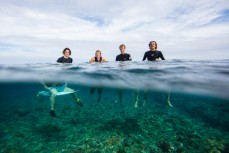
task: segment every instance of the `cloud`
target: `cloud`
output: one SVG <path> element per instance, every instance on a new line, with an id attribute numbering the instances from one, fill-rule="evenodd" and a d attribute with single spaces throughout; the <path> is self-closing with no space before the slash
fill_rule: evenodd
<path id="1" fill-rule="evenodd" d="M 94 2 L 88 0 L 82 1 L 77 0 L 57 1 L 53 1 L 35 0 L 31 1 L 25 0 L 19 2 L 15 0 L 1 2 L 0 10 L 0 17 L 1 21 L 0 30 L 0 54 L 7 58 L 13 53 L 20 55 L 26 54 L 26 52 L 32 52 L 28 55 L 38 56 L 38 52 L 51 57 L 58 56 L 56 50 L 62 50 L 64 47 L 69 46 L 74 50 L 78 50 L 81 54 L 76 58 L 88 59 L 93 55 L 92 51 L 99 49 L 104 50 L 104 55 L 113 60 L 115 55 L 119 53 L 118 48 L 119 44 L 125 43 L 129 52 L 133 55 L 133 59 L 141 60 L 141 57 L 148 48 L 147 43 L 152 40 L 156 40 L 159 45 L 159 49 L 163 51 L 168 59 L 173 58 L 196 58 L 190 51 L 196 54 L 202 49 L 203 54 L 200 58 L 215 58 L 215 54 L 214 49 L 217 49 L 216 44 L 220 49 L 219 51 L 221 56 L 216 58 L 228 58 L 228 50 L 229 22 L 228 18 L 229 12 L 229 5 L 226 0 L 214 1 L 203 0 L 197 1 L 183 1 L 177 0 L 171 1 L 167 0 L 163 1 L 158 0 L 154 1 L 147 0 L 137 1 L 128 0 L 124 1 L 98 0 Z"/>

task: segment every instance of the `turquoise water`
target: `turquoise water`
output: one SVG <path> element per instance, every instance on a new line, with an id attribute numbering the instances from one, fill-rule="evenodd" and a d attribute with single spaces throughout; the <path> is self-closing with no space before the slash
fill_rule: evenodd
<path id="1" fill-rule="evenodd" d="M 126 153 L 139 152 L 155 153 L 160 152 L 194 152 L 228 152 L 229 146 L 229 60 L 206 61 L 194 60 L 165 60 L 167 61 L 149 62 L 111 62 L 99 64 L 79 63 L 81 64 L 57 64 L 45 63 L 14 65 L 0 65 L 0 124 L 0 152 L 51 152 L 76 153 L 85 152 L 96 153 L 111 152 Z M 49 112 L 50 110 L 50 97 L 44 96 L 37 97 L 37 93 L 41 91 L 46 91 L 40 82 L 42 81 L 49 82 L 67 82 L 67 86 L 72 89 L 79 90 L 77 94 L 84 106 L 82 107 L 75 103 L 71 95 L 64 95 L 56 97 L 55 110 L 58 117 L 52 117 Z M 92 88 L 96 89 L 94 93 L 90 93 Z M 99 100 L 98 90 L 101 94 L 101 99 Z M 172 107 L 168 105 L 168 100 L 170 100 Z"/>

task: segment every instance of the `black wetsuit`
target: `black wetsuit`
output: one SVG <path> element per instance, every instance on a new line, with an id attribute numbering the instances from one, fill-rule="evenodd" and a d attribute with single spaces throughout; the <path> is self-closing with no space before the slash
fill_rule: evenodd
<path id="1" fill-rule="evenodd" d="M 131 61 L 132 60 L 130 54 L 124 53 L 126 54 L 120 54 L 116 56 L 116 61 Z"/>
<path id="2" fill-rule="evenodd" d="M 72 63 L 73 61 L 73 59 L 69 57 L 68 58 L 64 58 L 64 56 L 60 57 L 57 61 L 59 63 Z"/>
<path id="3" fill-rule="evenodd" d="M 95 57 L 95 62 L 102 62 L 102 57 L 100 57 L 99 61 L 95 56 L 94 59 Z"/>
<path id="4" fill-rule="evenodd" d="M 148 61 L 154 61 L 159 58 L 163 59 L 161 60 L 165 60 L 165 59 L 161 51 L 155 50 L 157 51 L 150 51 L 152 50 L 145 52 L 143 59 L 143 62 L 147 57 Z"/>

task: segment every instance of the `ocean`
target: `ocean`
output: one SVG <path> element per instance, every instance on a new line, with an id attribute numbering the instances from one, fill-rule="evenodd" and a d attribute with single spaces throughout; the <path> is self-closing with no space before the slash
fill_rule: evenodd
<path id="1" fill-rule="evenodd" d="M 228 153 L 229 147 L 229 60 L 174 60 L 147 62 L 111 62 L 91 64 L 87 62 L 75 64 L 37 63 L 27 64 L 0 64 L 0 153 L 29 153 L 33 152 L 46 153 L 157 153 L 169 152 L 174 153 L 201 153 L 206 152 L 213 153 L 217 152 Z M 42 85 L 44 83 L 53 90 L 52 84 L 58 84 L 76 92 L 68 94 L 61 92 L 55 96 L 55 103 L 54 107 L 56 116 L 50 114 L 52 94 Z M 75 102 L 74 94 L 80 99 L 80 104 Z"/>

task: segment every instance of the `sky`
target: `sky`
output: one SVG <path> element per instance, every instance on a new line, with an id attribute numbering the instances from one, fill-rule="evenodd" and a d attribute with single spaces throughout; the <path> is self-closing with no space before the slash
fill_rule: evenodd
<path id="1" fill-rule="evenodd" d="M 116 56 L 120 54 L 119 45 L 125 44 L 127 53 L 131 54 L 133 61 L 141 61 L 145 52 L 149 50 L 148 43 L 153 40 L 157 42 L 158 48 L 163 54 L 166 59 L 229 59 L 229 4 L 228 0 L 200 0 L 196 1 L 184 0 L 143 0 L 139 1 L 135 0 L 63 0 L 0 0 L 0 64 L 9 63 L 38 63 L 47 62 L 51 63 L 56 62 L 57 58 L 61 57 L 63 49 L 67 47 L 71 49 L 74 63 L 90 61 L 88 60 L 94 56 L 96 50 L 102 50 L 102 56 L 109 61 L 114 61 Z"/>

